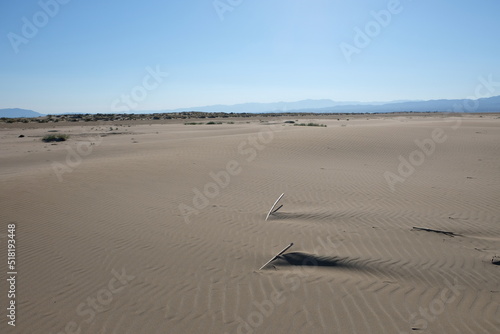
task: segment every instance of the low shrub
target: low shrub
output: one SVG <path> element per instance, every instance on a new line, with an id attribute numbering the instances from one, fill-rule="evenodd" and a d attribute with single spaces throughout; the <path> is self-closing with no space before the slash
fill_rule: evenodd
<path id="1" fill-rule="evenodd" d="M 296 126 L 309 126 L 322 127 L 326 127 L 328 126 L 324 124 L 312 123 L 297 123 L 293 125 Z"/>
<path id="2" fill-rule="evenodd" d="M 47 142 L 57 142 L 66 141 L 69 137 L 69 135 L 65 134 L 49 134 L 51 135 L 47 135 L 42 138 L 42 141 Z"/>

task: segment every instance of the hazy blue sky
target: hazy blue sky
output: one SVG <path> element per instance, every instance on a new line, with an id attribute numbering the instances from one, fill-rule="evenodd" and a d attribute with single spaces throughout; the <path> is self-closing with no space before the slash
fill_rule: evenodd
<path id="1" fill-rule="evenodd" d="M 147 0 L 141 1 L 119 0 L 26 0 L 12 1 L 0 1 L 0 108 L 19 107 L 46 113 L 81 112 L 101 112 L 167 109 L 214 104 L 230 104 L 248 102 L 271 102 L 326 98 L 335 100 L 380 101 L 412 99 L 465 98 L 473 95 L 480 76 L 491 76 L 500 82 L 500 1 L 431 0 L 371 1 L 339 0 Z M 169 74 L 150 75 L 158 69 Z M 378 22 L 372 13 L 379 13 Z"/>

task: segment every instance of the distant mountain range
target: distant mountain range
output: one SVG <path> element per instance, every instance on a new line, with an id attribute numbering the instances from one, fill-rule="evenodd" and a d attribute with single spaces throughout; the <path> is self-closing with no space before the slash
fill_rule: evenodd
<path id="1" fill-rule="evenodd" d="M 250 103 L 231 105 L 218 105 L 157 111 L 154 112 L 175 112 L 190 111 L 213 112 L 233 112 L 237 113 L 242 112 L 254 113 L 293 112 L 330 113 L 373 113 L 396 112 L 463 112 L 500 112 L 500 95 L 495 97 L 476 99 L 478 100 L 461 99 L 418 101 L 365 102 L 360 102 L 348 101 L 342 102 L 325 99 L 319 100 L 306 100 L 294 102 L 258 103 Z"/>
<path id="2" fill-rule="evenodd" d="M 217 105 L 164 110 L 134 111 L 135 114 L 146 113 L 167 113 L 189 111 L 209 112 L 260 113 L 283 113 L 287 112 L 312 113 L 373 113 L 396 112 L 490 112 L 500 112 L 500 95 L 495 97 L 476 99 L 478 100 L 461 99 L 417 101 L 407 100 L 402 101 L 380 102 L 333 101 L 328 99 L 314 100 L 305 100 L 293 102 L 257 103 L 249 103 L 230 105 Z"/>
<path id="3" fill-rule="evenodd" d="M 0 117 L 10 118 L 31 117 L 35 117 L 46 116 L 43 114 L 41 114 L 32 110 L 23 109 L 17 108 L 9 108 L 5 109 L 0 109 Z"/>
<path id="4" fill-rule="evenodd" d="M 328 99 L 321 99 L 315 100 L 309 99 L 293 102 L 256 103 L 247 103 L 231 105 L 217 105 L 183 108 L 161 111 L 164 112 L 199 111 L 204 112 L 224 112 L 228 113 L 233 112 L 259 113 L 280 112 L 289 112 L 297 110 L 308 109 L 312 110 L 331 107 L 351 105 L 383 104 L 384 102 L 379 103 L 375 102 L 366 103 L 353 101 L 335 101 Z"/>
<path id="5" fill-rule="evenodd" d="M 367 102 L 344 101 L 343 102 L 326 99 L 312 100 L 305 100 L 293 102 L 257 103 L 249 103 L 230 105 L 218 105 L 184 108 L 168 110 L 152 110 L 132 111 L 128 113 L 140 114 L 161 113 L 169 113 L 189 111 L 209 112 L 244 113 L 284 113 L 288 112 L 315 113 L 373 113 L 398 112 L 500 112 L 500 96 L 496 96 L 477 100 L 463 99 L 416 101 Z M 33 117 L 46 116 L 31 110 L 21 109 L 0 109 L 0 117 Z"/>
<path id="6" fill-rule="evenodd" d="M 494 97 L 477 99 L 477 100 L 464 99 L 440 100 L 418 101 L 394 102 L 376 105 L 372 104 L 366 105 L 346 105 L 329 107 L 310 110 L 312 109 L 297 110 L 297 112 L 306 111 L 320 113 L 375 113 L 398 112 L 466 112 L 470 113 L 479 112 L 500 112 L 500 95 Z"/>

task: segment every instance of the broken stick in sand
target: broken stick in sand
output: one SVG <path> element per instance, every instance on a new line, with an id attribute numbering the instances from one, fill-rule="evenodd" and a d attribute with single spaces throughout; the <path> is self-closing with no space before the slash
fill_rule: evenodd
<path id="1" fill-rule="evenodd" d="M 447 235 L 452 236 L 452 237 L 458 235 L 453 232 L 437 230 L 427 228 L 413 227 L 414 230 L 419 230 L 431 232 L 439 233 Z"/>
<path id="2" fill-rule="evenodd" d="M 266 217 L 265 221 L 267 221 L 267 220 L 271 214 L 279 210 L 282 206 L 282 205 L 277 209 L 273 211 L 273 210 L 276 205 L 284 195 L 284 194 L 283 192 L 275 202 L 269 211 Z"/>
<path id="3" fill-rule="evenodd" d="M 291 247 L 293 246 L 293 243 L 291 243 L 280 252 L 268 261 L 260 268 L 258 269 L 261 270 L 268 264 L 277 258 Z"/>
<path id="4" fill-rule="evenodd" d="M 274 210 L 271 214 L 273 214 L 278 211 L 282 206 L 283 208 L 283 205 L 280 205 L 279 207 Z"/>

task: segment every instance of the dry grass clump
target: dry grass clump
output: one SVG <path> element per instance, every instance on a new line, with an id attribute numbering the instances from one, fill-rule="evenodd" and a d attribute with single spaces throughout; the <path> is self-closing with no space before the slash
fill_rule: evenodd
<path id="1" fill-rule="evenodd" d="M 42 138 L 42 141 L 47 142 L 57 142 L 66 141 L 69 137 L 69 135 L 65 134 L 49 134 L 51 135 L 47 135 Z"/>
<path id="2" fill-rule="evenodd" d="M 322 127 L 326 127 L 328 126 L 324 124 L 312 123 L 297 123 L 293 125 L 296 126 L 311 126 Z"/>

